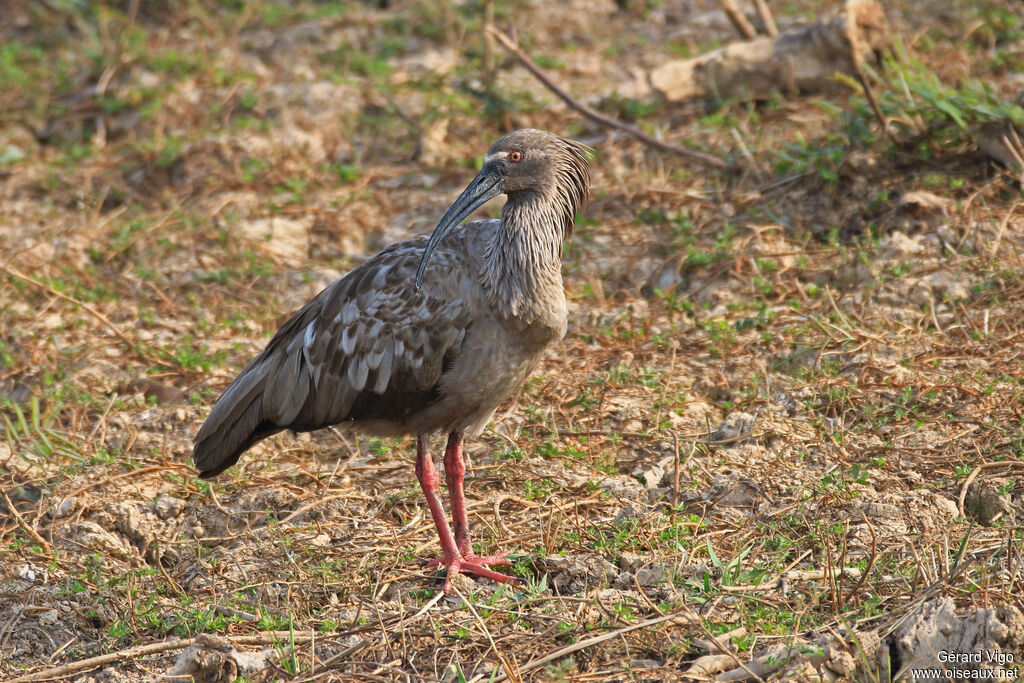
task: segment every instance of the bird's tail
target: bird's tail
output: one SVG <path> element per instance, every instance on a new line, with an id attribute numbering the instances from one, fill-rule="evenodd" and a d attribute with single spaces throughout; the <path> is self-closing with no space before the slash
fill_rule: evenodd
<path id="1" fill-rule="evenodd" d="M 281 427 L 266 419 L 263 408 L 263 397 L 268 381 L 268 369 L 266 364 L 255 363 L 243 371 L 217 402 L 196 436 L 192 458 L 202 478 L 211 478 L 235 464 L 243 453 L 258 441 L 280 431 Z"/>

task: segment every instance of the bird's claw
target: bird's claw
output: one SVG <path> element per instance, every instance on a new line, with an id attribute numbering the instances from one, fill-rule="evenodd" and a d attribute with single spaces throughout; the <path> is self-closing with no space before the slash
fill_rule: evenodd
<path id="1" fill-rule="evenodd" d="M 522 579 L 497 572 L 489 568 L 490 566 L 511 565 L 513 561 L 506 557 L 507 553 L 502 553 L 480 557 L 472 554 L 466 555 L 460 555 L 450 558 L 440 557 L 427 562 L 425 567 L 431 567 L 443 565 L 448 569 L 443 591 L 449 594 L 453 579 L 460 574 L 470 574 L 487 578 L 499 583 L 522 582 Z"/>
<path id="2" fill-rule="evenodd" d="M 451 566 L 452 562 L 459 561 L 472 563 L 485 566 L 512 565 L 512 560 L 506 558 L 510 551 L 497 554 L 485 556 L 477 556 L 471 553 L 458 556 L 449 560 L 442 556 L 424 562 L 423 566 L 427 568 L 443 565 L 447 567 Z"/>

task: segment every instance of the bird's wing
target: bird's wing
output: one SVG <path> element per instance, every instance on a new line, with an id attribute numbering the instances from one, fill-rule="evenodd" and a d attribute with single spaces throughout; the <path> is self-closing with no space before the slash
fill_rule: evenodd
<path id="1" fill-rule="evenodd" d="M 219 400 L 197 435 L 193 458 L 203 476 L 213 476 L 233 464 L 254 442 L 283 429 L 306 431 L 349 420 L 389 419 L 398 421 L 438 399 L 440 377 L 457 355 L 473 317 L 468 289 L 473 286 L 473 269 L 462 249 L 445 249 L 433 257 L 421 291 L 414 293 L 412 283 L 425 240 L 416 240 L 393 245 L 326 288 L 281 327 L 264 350 L 242 371 Z"/>

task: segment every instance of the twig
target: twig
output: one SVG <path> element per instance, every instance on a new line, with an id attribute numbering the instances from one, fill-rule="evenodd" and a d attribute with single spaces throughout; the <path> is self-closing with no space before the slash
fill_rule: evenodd
<path id="1" fill-rule="evenodd" d="M 750 670 L 747 665 L 743 663 L 736 654 L 719 642 L 706 626 L 693 611 L 689 605 L 684 605 L 686 610 L 691 614 L 696 626 L 704 632 L 704 634 L 710 638 L 709 642 L 716 646 L 725 655 L 731 657 L 733 661 L 737 664 L 739 669 L 747 672 L 753 678 L 761 683 L 765 681 L 756 673 Z"/>
<path id="2" fill-rule="evenodd" d="M 325 669 L 338 661 L 346 660 L 357 651 L 367 646 L 366 640 L 354 644 L 321 663 L 321 668 Z M 402 623 L 404 629 L 418 620 L 438 603 L 445 595 L 443 591 L 438 591 L 436 595 L 428 602 L 419 609 L 415 615 Z M 382 633 L 387 640 L 396 635 L 393 633 L 389 634 L 386 632 Z"/>
<path id="3" fill-rule="evenodd" d="M 521 678 L 507 659 L 498 649 L 488 627 L 472 604 L 460 590 L 453 583 L 453 587 L 459 597 L 469 610 L 474 618 L 480 626 L 490 645 L 491 649 L 502 664 L 507 676 L 517 683 L 521 683 Z"/>
<path id="4" fill-rule="evenodd" d="M 191 471 L 190 467 L 186 465 L 178 463 L 167 463 L 169 464 L 152 465 L 137 469 L 131 470 L 114 475 L 110 475 L 102 479 L 87 483 L 63 497 L 72 498 L 89 489 L 99 486 L 104 486 L 115 480 L 131 477 L 158 471 L 173 470 Z"/>
<path id="5" fill-rule="evenodd" d="M 317 506 L 330 501 L 343 498 L 347 498 L 348 494 L 338 494 L 324 497 L 320 497 L 294 511 L 278 523 L 278 525 L 282 525 L 286 524 L 307 511 Z"/>
<path id="6" fill-rule="evenodd" d="M 3 500 L 20 527 L 34 539 L 40 546 L 47 555 L 52 554 L 52 549 L 49 543 L 34 529 L 30 526 L 17 509 L 5 491 L 0 490 L 0 494 L 2 494 Z"/>
<path id="7" fill-rule="evenodd" d="M 761 19 L 767 34 L 772 37 L 777 37 L 779 34 L 778 29 L 771 11 L 765 0 L 754 0 L 755 6 Z"/>
<path id="8" fill-rule="evenodd" d="M 486 29 L 529 71 L 544 85 L 569 106 L 600 125 L 605 127 L 619 130 L 650 146 L 662 151 L 678 155 L 712 168 L 730 171 L 736 171 L 736 165 L 707 153 L 691 150 L 653 138 L 636 127 L 600 113 L 573 98 L 561 88 L 525 53 L 507 36 L 489 25 Z"/>
<path id="9" fill-rule="evenodd" d="M 98 320 L 111 331 L 143 360 L 161 365 L 166 365 L 166 361 L 150 356 L 139 350 L 135 341 L 133 340 L 102 313 L 89 304 L 61 292 L 11 267 L 0 264 L 0 270 L 15 278 L 26 282 L 46 291 L 59 298 L 63 299 L 80 307 Z"/>
<path id="10" fill-rule="evenodd" d="M 742 36 L 747 40 L 751 40 L 757 37 L 756 31 L 752 25 L 740 9 L 734 0 L 720 0 L 723 9 L 730 21 Z"/>
<path id="11" fill-rule="evenodd" d="M 888 124 L 877 98 L 874 93 L 867 78 L 860 60 L 855 51 L 851 47 L 851 58 L 854 65 L 855 75 L 863 90 L 866 97 L 887 141 L 891 141 L 891 137 Z"/>
<path id="12" fill-rule="evenodd" d="M 40 681 L 58 679 L 66 679 L 69 675 L 82 670 L 96 667 L 122 660 L 145 656 L 173 650 L 186 648 L 194 643 L 193 638 L 148 644 L 93 657 L 37 672 L 28 674 L 12 680 L 11 683 L 26 683 L 32 681 Z"/>
<path id="13" fill-rule="evenodd" d="M 674 458 L 673 484 L 672 511 L 672 523 L 675 524 L 676 509 L 678 504 L 680 469 L 679 457 L 680 453 L 679 444 L 679 435 L 673 430 Z"/>
<path id="14" fill-rule="evenodd" d="M 253 635 L 222 638 L 218 636 L 212 637 L 208 634 L 201 634 L 195 638 L 172 640 L 129 648 L 32 673 L 14 679 L 9 683 L 22 683 L 58 679 L 65 679 L 70 674 L 86 669 L 98 667 L 107 664 L 189 647 L 196 644 L 211 646 L 210 640 L 224 641 L 232 646 L 262 644 L 274 644 L 282 641 L 297 642 L 306 642 L 315 639 L 315 632 L 299 633 L 292 631 L 282 630 L 261 632 Z"/>
<path id="15" fill-rule="evenodd" d="M 561 648 L 542 657 L 531 661 L 519 668 L 520 674 L 540 667 L 550 662 L 592 646 L 613 639 L 630 632 L 672 620 L 684 620 L 690 623 L 694 623 L 695 617 L 677 614 L 671 614 L 654 618 L 597 636 L 586 638 L 566 647 Z M 507 680 L 507 676 L 503 675 L 494 679 L 494 683 Z"/>
<path id="16" fill-rule="evenodd" d="M 965 509 L 965 501 L 968 490 L 969 487 L 981 471 L 982 467 L 978 465 L 968 476 L 962 486 L 958 499 L 958 509 L 959 515 L 963 518 L 967 517 Z"/>

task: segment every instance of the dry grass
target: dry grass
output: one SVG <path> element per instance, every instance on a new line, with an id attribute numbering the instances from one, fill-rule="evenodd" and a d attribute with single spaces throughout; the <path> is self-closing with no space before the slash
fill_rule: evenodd
<path id="1" fill-rule="evenodd" d="M 884 640 L 926 602 L 951 597 L 961 615 L 1021 605 L 1024 298 L 1024 200 L 1013 178 L 976 151 L 969 135 L 933 122 L 894 94 L 882 104 L 918 118 L 890 144 L 850 93 L 676 112 L 618 102 L 675 142 L 724 156 L 751 155 L 760 168 L 737 177 L 686 169 L 628 139 L 606 137 L 557 103 L 500 54 L 493 88 L 481 76 L 488 62 L 476 6 L 250 3 L 235 9 L 210 2 L 61 9 L 16 2 L 0 46 L 0 203 L 0 409 L 7 439 L 0 439 L 0 677 L 73 667 L 51 678 L 147 680 L 162 674 L 198 635 L 208 651 L 266 649 L 270 664 L 257 672 L 226 668 L 223 675 L 259 680 L 707 680 L 707 671 L 734 670 L 736 677 L 819 680 L 825 666 L 842 679 L 885 680 L 894 666 Z M 188 464 L 191 438 L 218 392 L 293 309 L 354 263 L 393 240 L 427 231 L 472 172 L 472 161 L 504 128 L 530 125 L 575 135 L 598 149 L 593 197 L 565 257 L 571 332 L 470 451 L 469 508 L 480 550 L 513 549 L 522 589 L 462 580 L 457 600 L 438 597 L 439 577 L 417 563 L 439 551 L 412 472 L 411 441 L 362 439 L 339 432 L 273 437 L 215 483 L 198 482 Z M 686 3 L 663 2 L 590 12 L 496 4 L 497 18 L 517 21 L 524 47 L 582 99 L 594 101 L 637 65 L 732 38 L 723 14 L 678 16 Z M 957 20 L 924 25 L 928 3 L 907 1 L 887 9 L 916 57 L 953 89 L 959 79 L 983 78 L 1007 102 L 1023 69 L 1021 25 L 994 4 L 952 8 Z M 795 2 L 776 12 L 782 30 L 815 5 Z M 785 659 L 770 647 L 795 646 Z"/>

